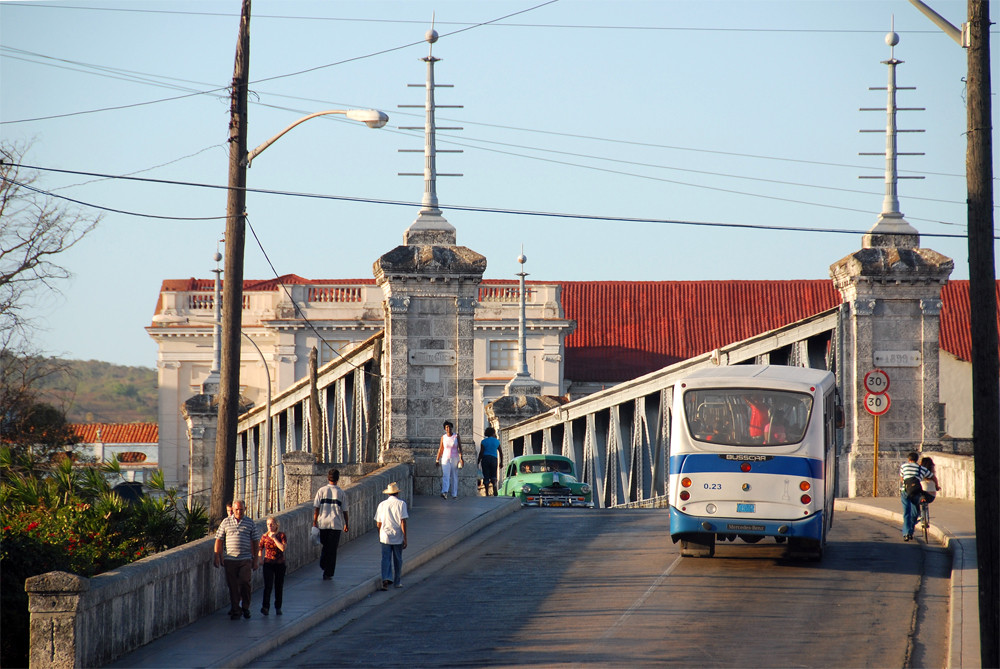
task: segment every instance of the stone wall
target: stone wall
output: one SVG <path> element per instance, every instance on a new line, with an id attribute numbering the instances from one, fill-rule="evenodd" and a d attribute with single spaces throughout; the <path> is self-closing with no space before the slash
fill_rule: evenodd
<path id="1" fill-rule="evenodd" d="M 974 460 L 972 456 L 926 451 L 922 451 L 921 456 L 930 456 L 935 463 L 936 473 L 942 488 L 941 498 L 974 500 Z M 900 484 L 899 475 L 899 466 L 906 461 L 907 452 L 884 451 L 880 450 L 878 473 L 878 497 L 898 497 Z M 849 464 L 852 487 L 846 495 L 842 489 L 838 491 L 838 496 L 857 497 L 873 497 L 873 458 L 870 452 L 866 454 L 851 454 Z"/>
<path id="2" fill-rule="evenodd" d="M 31 645 L 29 659 L 30 667 L 87 667 L 104 665 L 158 638 L 229 605 L 223 570 L 212 568 L 214 539 L 208 536 L 89 579 L 72 574 L 53 572 L 29 578 L 25 586 L 29 599 Z M 395 464 L 353 481 L 340 480 L 348 495 L 349 533 L 341 541 L 349 541 L 373 529 L 375 508 L 386 496 L 381 492 L 394 480 L 401 488 L 400 497 L 412 504 L 413 490 L 411 468 L 405 464 Z M 328 465 L 312 463 L 317 475 L 311 478 L 312 492 L 299 491 L 308 499 L 275 516 L 288 537 L 287 564 L 290 572 L 319 559 L 320 547 L 311 544 L 309 528 L 312 524 L 312 494 L 325 482 Z M 252 578 L 255 591 L 262 586 L 262 570 L 258 569 Z M 258 526 L 264 531 L 264 519 L 257 519 Z"/>

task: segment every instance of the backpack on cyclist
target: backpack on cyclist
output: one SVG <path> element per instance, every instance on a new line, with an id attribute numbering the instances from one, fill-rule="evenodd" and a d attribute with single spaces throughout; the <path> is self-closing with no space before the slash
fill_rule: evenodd
<path id="1" fill-rule="evenodd" d="M 912 476 L 904 479 L 903 484 L 904 490 L 907 496 L 913 500 L 918 501 L 922 493 L 922 489 L 919 477 Z"/>

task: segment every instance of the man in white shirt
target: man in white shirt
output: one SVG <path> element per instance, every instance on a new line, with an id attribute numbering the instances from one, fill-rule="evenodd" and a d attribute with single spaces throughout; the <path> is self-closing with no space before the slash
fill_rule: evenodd
<path id="1" fill-rule="evenodd" d="M 407 547 L 407 522 L 408 515 L 406 503 L 397 496 L 400 490 L 396 482 L 392 482 L 383 492 L 390 496 L 377 507 L 374 519 L 378 528 L 381 547 L 381 581 L 380 590 L 385 591 L 390 583 L 401 589 L 402 550 Z"/>
<path id="2" fill-rule="evenodd" d="M 334 468 L 328 471 L 328 479 L 329 483 L 318 490 L 314 499 L 314 516 L 313 525 L 320 530 L 320 538 L 322 549 L 319 565 L 323 571 L 323 580 L 332 580 L 336 569 L 337 551 L 342 533 L 348 531 L 347 497 L 343 490 L 337 485 L 340 475 L 338 469 Z"/>

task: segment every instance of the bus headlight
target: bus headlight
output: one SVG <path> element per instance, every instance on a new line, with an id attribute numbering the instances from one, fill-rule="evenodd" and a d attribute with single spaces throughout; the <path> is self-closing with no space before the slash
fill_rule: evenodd
<path id="1" fill-rule="evenodd" d="M 590 493 L 591 492 L 591 488 L 588 483 L 587 485 L 586 483 L 581 486 L 580 491 L 581 493 L 585 495 Z"/>

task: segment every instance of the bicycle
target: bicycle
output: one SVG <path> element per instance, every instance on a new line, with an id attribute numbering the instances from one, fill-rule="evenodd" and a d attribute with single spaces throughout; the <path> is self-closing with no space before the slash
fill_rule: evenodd
<path id="1" fill-rule="evenodd" d="M 925 543 L 929 543 L 929 529 L 930 525 L 929 506 L 927 499 L 922 497 L 920 504 L 921 513 L 920 516 L 920 521 L 923 532 Z"/>

